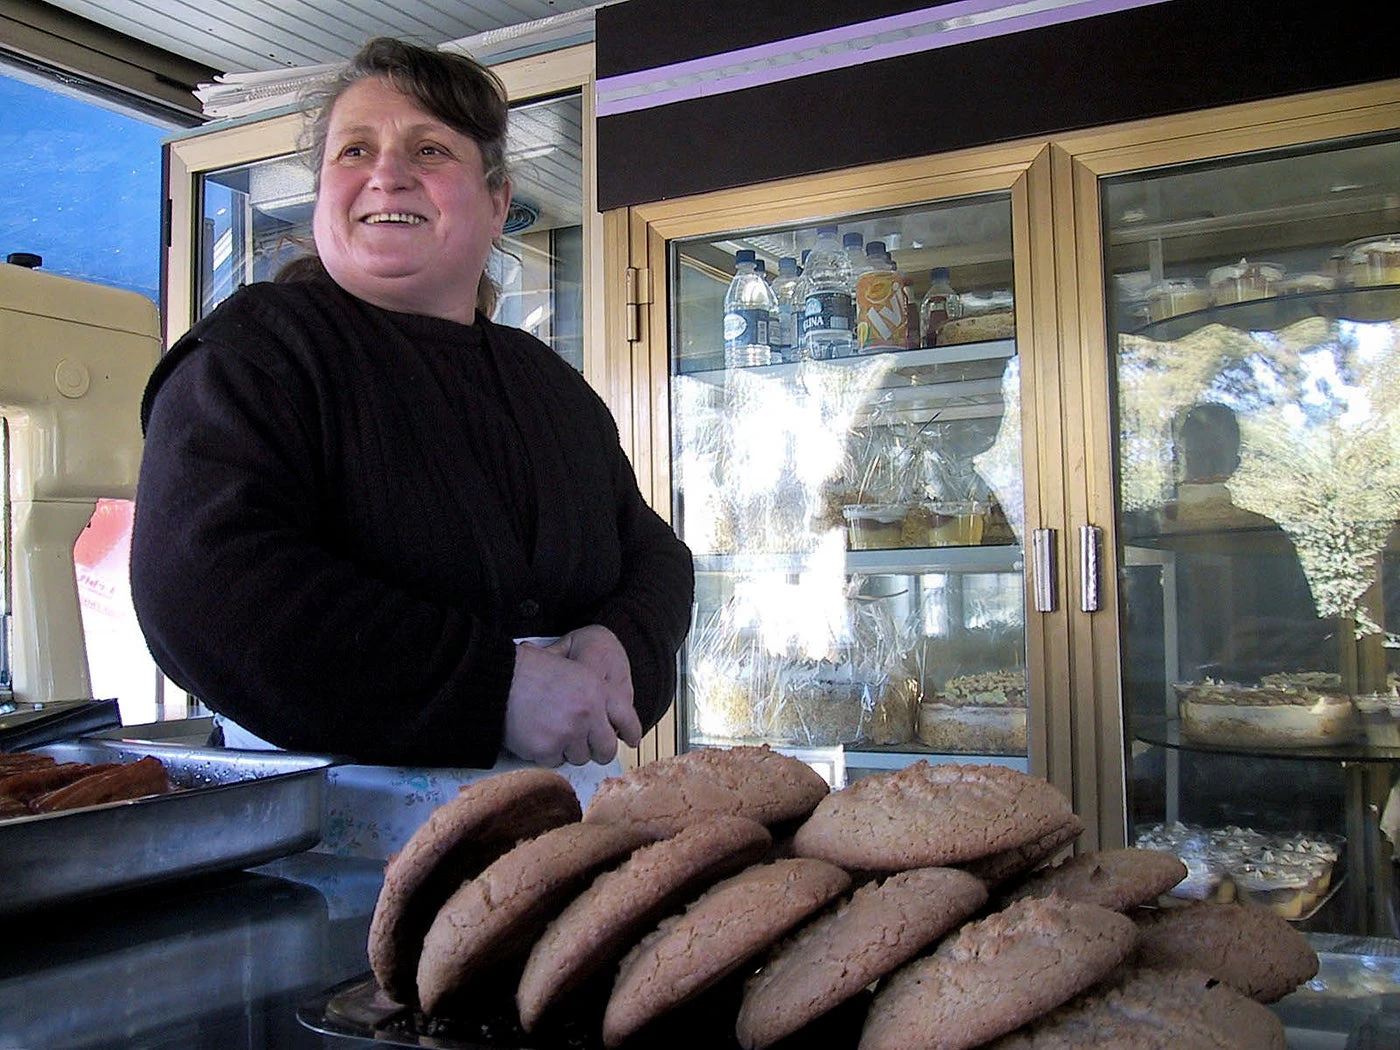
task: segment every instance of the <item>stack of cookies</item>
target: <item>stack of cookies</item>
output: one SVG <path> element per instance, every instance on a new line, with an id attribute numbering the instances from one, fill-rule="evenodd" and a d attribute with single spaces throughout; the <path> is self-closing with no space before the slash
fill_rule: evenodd
<path id="1" fill-rule="evenodd" d="M 551 772 L 522 770 L 473 784 L 440 810 L 390 863 L 371 928 L 369 955 L 379 986 L 430 1031 L 492 1042 L 469 1018 L 513 1000 L 512 1023 L 498 1045 L 636 1047 L 667 1044 L 760 1048 L 814 1046 L 886 1050 L 1088 1046 L 1283 1049 L 1283 1027 L 1263 1004 L 1281 997 L 1316 973 L 1317 958 L 1301 935 L 1265 908 L 1205 903 L 1160 912 L 1145 906 L 1185 877 L 1186 867 L 1169 853 L 1139 848 L 1088 853 L 1047 866 L 1084 828 L 1063 795 L 1046 781 L 1001 766 L 917 764 L 833 791 L 804 763 L 764 747 L 739 747 L 665 758 L 605 782 L 583 812 L 566 781 Z"/>

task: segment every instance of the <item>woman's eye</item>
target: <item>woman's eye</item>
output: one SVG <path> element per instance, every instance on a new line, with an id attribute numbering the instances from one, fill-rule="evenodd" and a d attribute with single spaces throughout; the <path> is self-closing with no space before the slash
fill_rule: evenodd
<path id="1" fill-rule="evenodd" d="M 349 145 L 342 148 L 340 152 L 340 156 L 347 159 L 357 159 L 364 156 L 366 153 L 365 147 L 358 145 Z"/>

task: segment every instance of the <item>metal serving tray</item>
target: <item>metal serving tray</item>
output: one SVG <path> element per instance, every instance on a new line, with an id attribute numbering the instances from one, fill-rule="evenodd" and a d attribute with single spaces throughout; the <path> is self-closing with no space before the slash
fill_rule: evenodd
<path id="1" fill-rule="evenodd" d="M 112 891 L 139 887 L 198 874 L 248 867 L 312 847 L 322 836 L 326 769 L 336 761 L 333 757 L 283 752 L 244 751 L 149 742 L 89 739 L 50 744 L 33 750 L 62 762 L 131 762 L 148 755 L 159 758 L 180 790 L 164 795 L 0 821 L 0 914 L 14 913 Z"/>

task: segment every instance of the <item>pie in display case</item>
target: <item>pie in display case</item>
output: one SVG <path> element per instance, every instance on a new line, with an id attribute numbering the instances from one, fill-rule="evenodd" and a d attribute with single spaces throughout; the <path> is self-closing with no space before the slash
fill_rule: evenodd
<path id="1" fill-rule="evenodd" d="M 832 223 L 850 268 L 847 338 L 836 350 L 802 344 L 801 327 L 819 315 L 820 224 L 729 232 L 671 242 L 672 345 L 670 386 L 674 525 L 696 557 L 696 607 L 682 656 L 681 747 L 764 742 L 807 758 L 835 783 L 923 758 L 1028 765 L 1019 358 L 1015 337 L 1010 200 L 1004 194 L 842 217 Z M 768 340 L 735 356 L 725 297 L 748 252 L 774 277 Z M 881 325 L 867 289 L 877 281 L 889 325 Z M 780 335 L 789 315 L 798 319 L 797 339 Z"/>
<path id="2" fill-rule="evenodd" d="M 1192 870 L 1180 897 L 1254 900 L 1312 931 L 1393 933 L 1395 872 L 1390 841 L 1378 829 L 1400 758 L 1400 532 L 1400 283 L 1396 283 L 1398 143 L 1373 141 L 1334 143 L 1105 179 L 1102 200 L 1114 373 L 1121 566 L 1124 715 L 1129 741 L 1129 842 L 1174 849 Z"/>

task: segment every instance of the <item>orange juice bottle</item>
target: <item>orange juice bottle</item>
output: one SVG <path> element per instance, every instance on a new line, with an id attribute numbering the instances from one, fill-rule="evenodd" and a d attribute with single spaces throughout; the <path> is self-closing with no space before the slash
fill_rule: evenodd
<path id="1" fill-rule="evenodd" d="M 871 268 L 857 278 L 855 294 L 856 324 L 856 349 L 859 354 L 906 348 L 908 332 L 907 292 L 905 282 L 895 269 L 881 242 L 872 240 L 866 246 Z"/>

